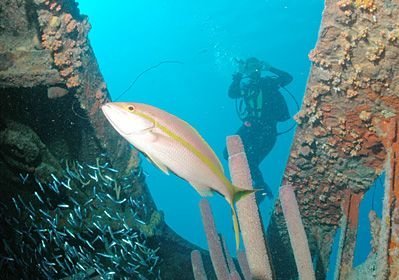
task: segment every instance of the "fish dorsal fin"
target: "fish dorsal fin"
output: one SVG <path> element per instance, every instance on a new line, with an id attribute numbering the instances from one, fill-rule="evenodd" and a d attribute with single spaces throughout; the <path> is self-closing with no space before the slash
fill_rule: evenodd
<path id="1" fill-rule="evenodd" d="M 167 166 L 165 165 L 159 160 L 155 157 L 149 154 L 146 154 L 147 158 L 157 167 L 166 174 L 169 175 L 169 170 Z"/>
<path id="2" fill-rule="evenodd" d="M 202 197 L 207 196 L 212 196 L 213 194 L 213 193 L 212 189 L 206 186 L 196 182 L 189 182 Z"/>

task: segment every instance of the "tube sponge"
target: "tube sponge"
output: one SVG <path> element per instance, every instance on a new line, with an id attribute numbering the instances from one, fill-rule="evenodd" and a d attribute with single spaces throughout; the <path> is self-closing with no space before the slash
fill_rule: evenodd
<path id="1" fill-rule="evenodd" d="M 295 260 L 297 267 L 299 278 L 309 280 L 315 279 L 315 275 L 312 264 L 312 261 L 307 238 L 301 218 L 298 205 L 294 191 L 291 186 L 284 186 L 280 188 L 280 199 L 283 212 L 284 216 L 287 226 L 291 244 L 293 251 Z"/>

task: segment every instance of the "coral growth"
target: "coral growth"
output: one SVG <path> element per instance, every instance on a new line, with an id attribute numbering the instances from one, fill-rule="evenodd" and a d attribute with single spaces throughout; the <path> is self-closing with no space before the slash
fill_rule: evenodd
<path id="1" fill-rule="evenodd" d="M 381 60 L 384 54 L 385 50 L 385 45 L 383 42 L 379 41 L 376 44 L 376 46 L 370 49 L 366 54 L 367 57 L 370 62 L 376 63 Z"/>
<path id="2" fill-rule="evenodd" d="M 372 13 L 376 11 L 377 7 L 374 0 L 355 0 L 354 3 L 354 4 L 356 7 L 361 9 L 367 12 Z"/>
<path id="3" fill-rule="evenodd" d="M 357 8 L 361 10 L 366 12 L 371 13 L 375 12 L 377 9 L 377 7 L 374 0 L 341 0 L 337 2 L 337 6 L 342 10 L 345 12 L 349 11 L 354 8 Z"/>
<path id="4" fill-rule="evenodd" d="M 53 52 L 54 63 L 59 70 L 61 75 L 65 80 L 66 86 L 69 88 L 74 88 L 81 85 L 81 72 L 82 62 L 81 60 L 82 54 L 88 50 L 87 39 L 87 34 L 90 28 L 90 27 L 86 19 L 79 21 L 73 18 L 71 14 L 63 11 L 62 5 L 55 1 L 44 1 L 36 0 L 36 4 L 39 4 L 38 17 L 39 23 L 42 30 L 41 41 L 43 47 Z"/>

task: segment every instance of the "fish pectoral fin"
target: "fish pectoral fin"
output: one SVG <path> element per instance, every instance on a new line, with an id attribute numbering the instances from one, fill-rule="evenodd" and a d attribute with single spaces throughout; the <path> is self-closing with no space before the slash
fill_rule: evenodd
<path id="1" fill-rule="evenodd" d="M 197 183 L 189 182 L 201 196 L 212 196 L 214 192 L 213 191 L 212 189 L 206 186 L 196 182 Z"/>
<path id="2" fill-rule="evenodd" d="M 144 134 L 148 132 L 152 132 L 155 127 L 155 125 L 153 122 L 152 125 L 151 125 L 136 132 L 133 134 L 140 135 Z"/>
<path id="3" fill-rule="evenodd" d="M 150 128 L 149 130 L 143 131 L 141 134 L 143 138 L 148 143 L 152 143 L 157 141 L 158 139 L 158 134 L 155 133 L 154 134 Z"/>
<path id="4" fill-rule="evenodd" d="M 165 165 L 159 160 L 155 157 L 148 154 L 146 154 L 147 158 L 157 167 L 166 174 L 169 175 L 169 170 L 167 166 Z"/>

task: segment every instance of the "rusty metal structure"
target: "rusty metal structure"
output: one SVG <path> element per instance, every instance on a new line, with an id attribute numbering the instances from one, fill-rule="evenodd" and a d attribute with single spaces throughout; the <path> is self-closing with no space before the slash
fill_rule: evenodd
<path id="1" fill-rule="evenodd" d="M 397 167 L 397 124 L 399 109 L 399 24 L 397 20 L 399 13 L 399 1 L 347 0 L 338 1 L 326 0 L 317 46 L 309 54 L 312 66 L 302 107 L 296 118 L 298 126 L 282 184 L 294 185 L 302 217 L 307 233 L 318 279 L 325 279 L 334 236 L 337 228 L 341 228 L 340 252 L 337 266 L 336 279 L 349 279 L 362 269 L 372 279 L 397 279 L 398 271 L 397 229 L 398 225 L 397 182 L 399 174 Z M 372 185 L 374 181 L 385 169 L 387 178 L 382 222 L 373 214 L 373 234 L 381 226 L 380 233 L 375 235 L 376 255 L 371 254 L 365 266 L 354 270 L 352 266 L 357 229 L 359 204 L 364 194 Z M 295 277 L 295 266 L 288 260 L 292 260 L 289 243 L 279 203 L 277 204 L 268 232 L 274 264 L 279 279 L 290 279 Z M 279 270 L 278 267 L 287 267 L 288 263 L 292 265 L 292 269 Z M 376 272 L 371 273 L 373 267 L 377 267 Z M 385 162 L 389 162 L 389 167 L 385 167 Z"/>

